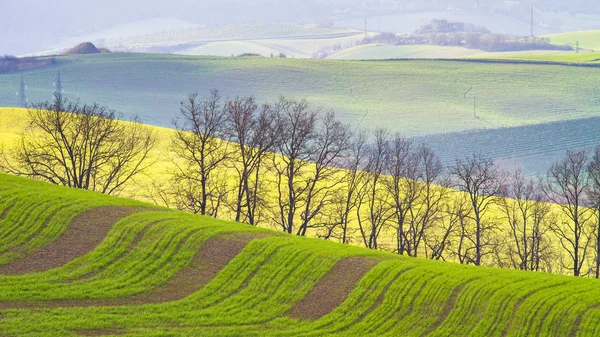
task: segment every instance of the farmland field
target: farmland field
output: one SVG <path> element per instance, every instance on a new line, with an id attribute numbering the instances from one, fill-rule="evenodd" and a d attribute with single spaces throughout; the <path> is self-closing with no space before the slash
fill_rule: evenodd
<path id="1" fill-rule="evenodd" d="M 96 101 L 128 114 L 139 114 L 145 123 L 168 127 L 179 108 L 179 101 L 196 89 L 202 96 L 212 88 L 220 88 L 224 96 L 255 95 L 259 101 L 276 100 L 280 94 L 309 100 L 313 105 L 336 110 L 339 118 L 359 128 L 385 127 L 409 136 L 432 136 L 452 132 L 499 129 L 495 133 L 512 132 L 510 128 L 548 123 L 583 120 L 597 116 L 600 96 L 600 69 L 570 66 L 541 64 L 518 64 L 490 62 L 438 60 L 356 61 L 206 57 L 118 53 L 107 55 L 62 57 L 57 65 L 27 71 L 23 74 L 28 87 L 27 94 L 30 102 L 51 99 L 53 90 L 52 84 L 57 71 L 61 71 L 65 96 L 87 102 Z M 20 79 L 19 73 L 0 74 L 0 106 L 15 106 L 19 100 L 15 95 Z M 554 160 L 557 149 L 570 148 L 569 141 L 537 142 L 536 137 L 528 145 L 546 162 Z M 490 145 L 476 147 L 483 154 L 501 151 L 499 143 L 482 142 Z M 469 144 L 462 134 L 455 134 L 452 144 Z M 581 145 L 586 148 L 598 145 L 594 139 L 586 138 Z M 477 118 L 473 117 L 473 95 L 476 96 Z M 539 157 L 528 157 L 523 161 L 538 162 Z M 457 155 L 452 152 L 443 152 L 442 157 Z M 435 137 L 430 137 L 433 147 L 437 146 Z M 473 88 L 465 99 L 464 93 Z M 484 139 L 486 133 L 477 133 Z"/>
<path id="2" fill-rule="evenodd" d="M 340 51 L 328 57 L 329 59 L 346 60 L 374 60 L 397 59 L 419 59 L 447 59 L 486 54 L 484 51 L 464 48 L 460 47 L 447 47 L 427 45 L 393 46 L 394 45 L 362 45 Z"/>
<path id="3" fill-rule="evenodd" d="M 538 173 L 545 173 L 555 160 L 564 155 L 565 150 L 580 150 L 585 149 L 591 152 L 600 144 L 600 117 L 573 120 L 491 130 L 479 130 L 456 133 L 439 134 L 415 138 L 418 142 L 427 143 L 439 154 L 444 164 L 453 165 L 456 158 L 464 158 L 474 153 L 479 154 L 483 157 L 495 160 L 503 168 L 511 170 L 521 168 L 527 173 L 534 176 Z"/>
<path id="4" fill-rule="evenodd" d="M 593 50 L 600 50 L 600 30 L 589 30 L 587 31 L 580 31 L 563 33 L 550 35 L 546 36 L 553 44 L 562 45 L 567 44 L 571 46 L 575 47 L 577 42 L 579 42 L 580 49 L 581 48 Z"/>
<path id="5" fill-rule="evenodd" d="M 0 257 L 0 335 L 5 336 L 82 336 L 113 335 L 144 336 L 319 336 L 323 335 L 358 336 L 530 336 L 533 332 L 546 336 L 597 336 L 600 313 L 600 292 L 596 280 L 464 266 L 404 257 L 317 240 L 289 236 L 267 230 L 159 208 L 137 202 L 47 184 L 0 174 Z"/>
<path id="6" fill-rule="evenodd" d="M 202 95 L 212 88 L 220 88 L 225 96 L 255 94 L 259 101 L 274 100 L 280 95 L 309 99 L 314 105 L 336 110 L 343 121 L 350 122 L 369 128 L 385 126 L 408 135 L 428 134 L 486 128 L 493 128 L 524 125 L 596 116 L 597 103 L 588 97 L 600 97 L 600 70 L 575 67 L 445 61 L 412 60 L 400 61 L 343 61 L 255 58 L 216 58 L 184 56 L 116 53 L 109 55 L 66 57 L 56 66 L 35 69 L 24 73 L 30 101 L 50 99 L 53 91 L 52 84 L 57 71 L 61 71 L 66 96 L 88 102 L 97 101 L 129 114 L 138 113 L 147 123 L 168 127 L 182 99 L 195 89 Z M 1 74 L 0 79 L 0 106 L 11 106 L 17 103 L 16 91 L 20 78 L 20 74 Z M 472 96 L 465 100 L 464 93 L 472 86 L 478 102 L 478 118 L 473 118 Z"/>
<path id="7" fill-rule="evenodd" d="M 498 53 L 490 53 L 473 56 L 473 58 L 493 59 L 504 60 L 528 61 L 539 62 L 544 62 L 584 64 L 600 64 L 600 52 L 583 52 L 578 53 L 574 52 L 543 52 L 534 52 Z"/>

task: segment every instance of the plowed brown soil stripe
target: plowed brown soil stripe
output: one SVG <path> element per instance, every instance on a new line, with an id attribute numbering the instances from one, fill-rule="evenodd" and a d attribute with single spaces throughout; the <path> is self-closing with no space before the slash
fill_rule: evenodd
<path id="1" fill-rule="evenodd" d="M 112 227 L 118 220 L 143 210 L 142 208 L 122 207 L 100 207 L 89 210 L 77 215 L 59 238 L 55 241 L 43 247 L 39 250 L 33 253 L 11 263 L 0 266 L 0 274 L 9 275 L 18 275 L 39 272 L 59 267 L 73 260 L 90 252 L 98 246 L 104 239 Z"/>
<path id="2" fill-rule="evenodd" d="M 288 311 L 287 315 L 293 318 L 314 320 L 322 317 L 329 313 L 343 302 L 364 276 L 369 271 L 381 261 L 373 258 L 363 257 L 352 257 L 350 258 L 345 258 L 336 263 L 332 269 L 313 287 L 305 297 L 298 302 Z"/>
<path id="3" fill-rule="evenodd" d="M 242 234 L 232 234 L 213 237 L 203 244 L 192 260 L 189 266 L 181 270 L 163 285 L 149 291 L 128 297 L 104 300 L 97 300 L 93 299 L 83 300 L 23 301 L 0 302 L 0 309 L 31 308 L 81 307 L 103 306 L 137 305 L 169 302 L 182 299 L 198 291 L 218 274 L 234 257 L 238 255 L 248 242 L 254 239 L 264 237 L 264 234 L 246 233 Z"/>

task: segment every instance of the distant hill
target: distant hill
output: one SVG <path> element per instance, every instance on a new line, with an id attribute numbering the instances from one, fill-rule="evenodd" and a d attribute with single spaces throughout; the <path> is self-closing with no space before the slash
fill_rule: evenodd
<path id="1" fill-rule="evenodd" d="M 588 31 L 580 31 L 563 33 L 550 35 L 546 36 L 550 39 L 552 44 L 567 44 L 575 48 L 577 43 L 579 42 L 579 47 L 583 49 L 592 50 L 600 52 L 600 30 L 592 30 Z"/>
<path id="2" fill-rule="evenodd" d="M 103 48 L 96 48 L 96 46 L 90 42 L 83 42 L 61 53 L 63 55 L 78 55 L 93 54 L 106 53 L 110 53 L 109 49 Z"/>

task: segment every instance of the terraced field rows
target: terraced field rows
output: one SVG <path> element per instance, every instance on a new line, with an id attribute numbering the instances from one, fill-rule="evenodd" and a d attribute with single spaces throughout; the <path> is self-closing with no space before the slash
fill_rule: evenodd
<path id="1" fill-rule="evenodd" d="M 133 201 L 63 188 L 0 174 L 0 252 L 4 254 L 21 244 L 29 248 L 0 263 L 0 336 L 77 336 L 96 335 L 161 336 L 317 336 L 325 335 L 365 336 L 597 336 L 600 313 L 600 289 L 596 280 L 464 266 L 404 257 L 313 239 L 299 238 L 248 226 L 153 207 Z M 37 262 L 36 271 L 10 268 L 33 256 Z M 67 255 L 72 259 L 57 267 L 51 262 Z M 35 255 L 50 248 L 55 252 L 45 257 Z M 90 241 L 89 234 L 100 234 L 104 230 L 103 236 Z M 77 248 L 78 243 L 87 241 L 89 245 Z"/>

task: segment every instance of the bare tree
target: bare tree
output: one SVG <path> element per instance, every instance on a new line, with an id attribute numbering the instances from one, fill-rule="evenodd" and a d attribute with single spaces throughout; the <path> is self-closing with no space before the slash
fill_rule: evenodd
<path id="1" fill-rule="evenodd" d="M 414 193 L 415 199 L 410 206 L 407 215 L 407 219 L 409 226 L 409 231 L 403 231 L 406 250 L 407 254 L 415 257 L 419 254 L 420 248 L 426 236 L 432 232 L 435 223 L 442 220 L 442 214 L 444 210 L 444 204 L 447 200 L 450 193 L 450 180 L 443 177 L 443 167 L 440 160 L 428 146 L 423 145 L 418 148 L 418 152 L 414 156 L 417 166 L 417 172 L 413 175 L 414 183 L 409 184 L 408 194 Z"/>
<path id="2" fill-rule="evenodd" d="M 540 263 L 544 252 L 547 248 L 545 240 L 545 225 L 550 208 L 547 204 L 543 202 L 542 193 L 533 179 L 526 180 L 522 172 L 518 169 L 507 179 L 503 195 L 500 204 L 503 216 L 508 225 L 510 237 L 507 251 L 511 266 L 517 269 L 538 271 L 540 267 Z"/>
<path id="3" fill-rule="evenodd" d="M 446 203 L 442 203 L 439 215 L 439 221 L 434 222 L 432 229 L 424 238 L 426 248 L 429 252 L 426 256 L 431 259 L 445 261 L 451 258 L 457 258 L 461 264 L 465 262 L 466 255 L 463 251 L 463 243 L 465 239 L 464 232 L 469 213 L 469 206 L 464 194 L 455 192 L 453 198 Z"/>
<path id="4" fill-rule="evenodd" d="M 179 208 L 204 215 L 215 215 L 219 209 L 209 208 L 209 204 L 220 205 L 220 203 L 211 202 L 210 181 L 212 174 L 221 167 L 228 156 L 227 142 L 222 139 L 226 136 L 224 130 L 227 115 L 221 103 L 221 97 L 218 90 L 211 90 L 210 96 L 204 99 L 200 99 L 197 93 L 190 94 L 185 102 L 181 102 L 181 106 L 179 114 L 173 122 L 176 132 L 173 141 L 172 148 L 176 158 L 174 162 L 175 169 L 173 177 Z"/>
<path id="5" fill-rule="evenodd" d="M 332 194 L 339 184 L 343 183 L 343 179 L 337 174 L 339 170 L 336 165 L 345 153 L 349 146 L 350 134 L 348 126 L 337 121 L 333 112 L 330 112 L 325 115 L 317 131 L 315 142 L 311 151 L 310 161 L 313 163 L 310 174 L 305 182 L 305 197 L 304 208 L 301 214 L 301 224 L 297 234 L 305 237 L 308 227 L 322 226 L 322 224 L 310 226 L 311 221 L 321 214 L 326 207 L 331 201 Z"/>
<path id="6" fill-rule="evenodd" d="M 314 142 L 316 135 L 317 111 L 310 109 L 308 102 L 304 100 L 300 101 L 291 100 L 281 97 L 275 107 L 277 122 L 277 150 L 281 156 L 274 156 L 272 162 L 277 181 L 278 209 L 275 219 L 283 231 L 291 234 L 296 230 L 295 219 L 299 208 L 301 209 L 305 200 L 305 194 L 307 186 L 304 182 L 307 167 L 311 165 L 310 160 L 313 154 Z"/>
<path id="7" fill-rule="evenodd" d="M 594 154 L 591 159 L 588 166 L 588 172 L 590 179 L 589 199 L 588 202 L 590 207 L 594 209 L 594 214 L 596 219 L 594 236 L 595 246 L 595 277 L 600 279 L 600 147 L 595 149 Z"/>
<path id="8" fill-rule="evenodd" d="M 92 190 L 107 194 L 118 194 L 126 184 L 145 171 L 151 164 L 150 153 L 156 144 L 156 135 L 135 117 L 129 124 L 120 120 L 121 116 L 113 110 L 96 104 L 80 104 L 66 100 L 56 93 L 54 101 L 35 104 L 28 110 L 29 126 L 21 136 L 18 144 L 13 151 L 3 153 L 2 168 L 9 173 L 40 179 L 56 184 L 77 188 Z"/>
<path id="9" fill-rule="evenodd" d="M 361 132 L 351 138 L 349 156 L 342 161 L 341 166 L 344 170 L 344 175 L 342 179 L 342 186 L 336 190 L 334 205 L 335 219 L 330 226 L 326 228 L 326 234 L 321 236 L 325 238 L 329 238 L 335 235 L 335 230 L 339 228 L 341 232 L 337 237 L 343 243 L 349 243 L 351 234 L 350 224 L 352 220 L 352 215 L 358 206 L 360 189 L 364 184 L 365 173 L 364 168 L 368 153 L 367 148 L 367 133 Z"/>
<path id="10" fill-rule="evenodd" d="M 412 254 L 411 249 L 408 245 L 407 238 L 407 234 L 404 227 L 406 218 L 418 196 L 417 177 L 418 159 L 416 155 L 411 152 L 412 141 L 396 134 L 389 143 L 389 150 L 388 154 L 385 158 L 385 171 L 389 176 L 383 182 L 391 196 L 392 206 L 394 213 L 394 222 L 393 226 L 396 231 L 397 253 L 401 255 L 405 253 Z"/>
<path id="11" fill-rule="evenodd" d="M 385 172 L 387 159 L 390 154 L 390 140 L 389 132 L 384 129 L 377 129 L 374 133 L 374 139 L 369 147 L 368 162 L 366 168 L 367 173 L 363 189 L 359 195 L 359 200 L 357 210 L 357 216 L 359 228 L 365 247 L 373 249 L 378 249 L 378 244 L 379 236 L 389 220 L 393 217 L 393 210 L 389 205 L 389 191 L 382 182 Z M 363 221 L 362 212 L 362 204 L 366 204 L 368 214 L 367 221 Z"/>
<path id="12" fill-rule="evenodd" d="M 237 152 L 233 159 L 238 177 L 234 207 L 235 221 L 245 221 L 252 225 L 256 225 L 257 208 L 260 202 L 259 189 L 261 182 L 263 164 L 269 152 L 274 150 L 277 139 L 275 120 L 275 115 L 271 107 L 266 104 L 259 106 L 253 97 L 244 97 L 228 101 L 226 109 L 228 116 L 228 126 L 229 138 L 236 143 Z"/>
<path id="13" fill-rule="evenodd" d="M 575 276 L 580 276 L 589 245 L 590 227 L 588 222 L 592 214 L 590 210 L 585 208 L 585 196 L 589 189 L 589 182 L 587 168 L 588 154 L 584 151 L 567 151 L 563 159 L 558 161 L 549 169 L 543 189 L 546 196 L 551 202 L 559 205 L 564 220 L 552 224 L 552 230 L 558 238 L 562 247 L 569 256 L 573 267 L 568 267 Z"/>
<path id="14" fill-rule="evenodd" d="M 464 160 L 457 160 L 456 164 L 451 170 L 451 174 L 457 179 L 457 186 L 459 190 L 467 194 L 470 203 L 475 225 L 475 229 L 473 233 L 466 237 L 472 242 L 474 250 L 474 256 L 471 261 L 466 261 L 479 266 L 482 262 L 482 258 L 487 255 L 486 248 L 495 244 L 485 235 L 494 228 L 485 218 L 487 212 L 492 204 L 496 203 L 502 189 L 501 182 L 501 174 L 494 166 L 492 160 L 486 160 L 474 154 L 473 156 Z M 466 230 L 463 234 L 467 234 Z"/>

